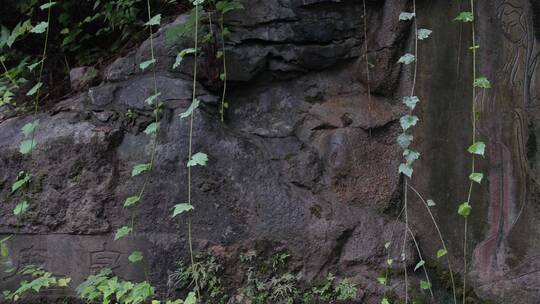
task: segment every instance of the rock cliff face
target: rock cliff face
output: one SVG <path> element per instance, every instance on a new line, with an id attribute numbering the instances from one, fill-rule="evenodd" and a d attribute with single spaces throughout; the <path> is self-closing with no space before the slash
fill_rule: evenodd
<path id="1" fill-rule="evenodd" d="M 367 38 L 364 34 L 362 1 L 342 0 L 250 0 L 244 2 L 245 10 L 230 14 L 226 21 L 232 33 L 227 42 L 228 109 L 225 122 L 219 120 L 219 65 L 202 56 L 197 93 L 202 106 L 194 114 L 194 148 L 209 155 L 208 167 L 193 169 L 193 229 L 196 249 L 232 258 L 262 243 L 290 250 L 295 271 L 301 272 L 307 281 L 332 271 L 342 277 L 352 277 L 359 289 L 360 303 L 379 303 L 382 290 L 375 280 L 386 264 L 385 244 L 393 236 L 394 220 L 401 209 L 402 185 L 397 169 L 402 155 L 395 139 L 400 131 L 398 119 L 406 110 L 400 100 L 410 86 L 411 73 L 396 62 L 410 45 L 411 25 L 398 21 L 399 12 L 411 9 L 407 0 L 367 1 Z M 152 120 L 152 111 L 143 101 L 152 94 L 153 74 L 140 71 L 138 64 L 149 57 L 149 42 L 111 64 L 102 74 L 102 83 L 43 110 L 39 115 L 38 148 L 29 158 L 19 155 L 20 128 L 34 118 L 28 116 L 4 118 L 0 121 L 0 234 L 14 234 L 11 263 L 16 269 L 32 262 L 73 278 L 76 284 L 98 267 L 109 266 L 124 278 L 141 279 L 141 269 L 129 264 L 126 257 L 135 248 L 143 248 L 151 282 L 164 291 L 167 275 L 186 254 L 186 218 L 171 218 L 172 206 L 187 199 L 188 122 L 177 117 L 191 104 L 192 58 L 187 58 L 177 71 L 170 68 L 179 49 L 193 46 L 189 39 L 166 40 L 167 29 L 188 19 L 184 15 L 155 33 L 157 83 L 164 106 L 152 179 L 135 215 L 135 236 L 113 243 L 114 231 L 131 220 L 131 213 L 122 207 L 124 200 L 140 188 L 144 178 L 131 176 L 132 166 L 148 161 L 152 139 L 141 132 Z M 536 69 L 540 52 L 537 3 L 531 0 L 478 1 L 479 71 L 493 81 L 494 89 L 479 93 L 480 135 L 488 145 L 488 157 L 480 162 L 488 182 L 474 191 L 471 239 L 473 289 L 480 298 L 498 303 L 539 303 L 539 207 L 537 127 L 540 77 Z M 422 155 L 412 184 L 438 203 L 434 211 L 449 244 L 455 267 L 461 264 L 462 221 L 456 214 L 457 205 L 466 198 L 469 162 L 465 149 L 470 142 L 470 27 L 450 21 L 469 5 L 464 1 L 421 1 L 417 7 L 420 26 L 433 29 L 432 40 L 420 45 L 418 86 L 420 126 L 414 135 Z M 424 255 L 432 258 L 440 245 L 425 209 L 412 197 L 410 216 Z M 11 213 L 20 198 L 11 194 L 11 185 L 20 171 L 33 171 L 28 212 L 21 221 Z M 18 278 L 2 272 L 0 286 L 12 287 Z M 369 78 L 365 66 L 365 43 L 371 68 Z M 393 285 L 399 295 L 403 289 L 398 279 Z M 445 299 L 450 293 L 441 288 L 439 299 Z M 435 284 L 445 285 L 434 270 Z M 412 246 L 409 265 L 415 264 Z"/>

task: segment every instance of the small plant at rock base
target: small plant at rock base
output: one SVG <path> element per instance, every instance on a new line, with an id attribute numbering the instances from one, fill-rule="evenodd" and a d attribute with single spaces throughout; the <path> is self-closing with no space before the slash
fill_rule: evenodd
<path id="1" fill-rule="evenodd" d="M 32 265 L 28 265 L 19 272 L 20 275 L 28 276 L 32 277 L 30 281 L 24 280 L 19 283 L 19 288 L 12 292 L 8 291 L 3 291 L 3 299 L 15 302 L 28 295 L 35 294 L 47 289 L 55 287 L 62 288 L 66 288 L 72 279 L 68 278 L 57 278 L 51 273 L 39 267 Z"/>

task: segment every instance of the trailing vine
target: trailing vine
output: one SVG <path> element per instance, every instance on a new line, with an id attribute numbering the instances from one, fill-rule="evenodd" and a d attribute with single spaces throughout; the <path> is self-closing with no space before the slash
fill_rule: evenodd
<path id="1" fill-rule="evenodd" d="M 484 157 L 486 145 L 481 141 L 477 141 L 476 133 L 477 129 L 476 125 L 479 118 L 479 114 L 476 107 L 477 87 L 485 90 L 491 88 L 491 84 L 487 78 L 477 76 L 477 51 L 480 47 L 476 42 L 475 17 L 475 7 L 474 0 L 470 0 L 470 11 L 461 12 L 454 20 L 466 23 L 471 23 L 471 29 L 472 45 L 470 49 L 472 52 L 472 76 L 473 80 L 472 87 L 471 113 L 472 135 L 472 141 L 467 150 L 471 157 L 471 169 L 469 177 L 469 185 L 468 189 L 467 200 L 459 205 L 458 212 L 464 219 L 463 252 L 463 303 L 465 304 L 466 300 L 466 286 L 468 270 L 467 259 L 467 250 L 468 218 L 472 211 L 471 199 L 474 183 L 481 184 L 483 177 L 483 173 L 477 172 L 475 166 L 476 156 L 480 156 Z"/>

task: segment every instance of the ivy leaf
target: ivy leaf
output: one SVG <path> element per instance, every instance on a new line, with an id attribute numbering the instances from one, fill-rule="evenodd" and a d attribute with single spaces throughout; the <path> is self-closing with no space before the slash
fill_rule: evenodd
<path id="1" fill-rule="evenodd" d="M 5 258 L 9 256 L 9 248 L 5 241 L 3 239 L 1 243 L 0 241 L 0 256 Z"/>
<path id="2" fill-rule="evenodd" d="M 423 280 L 422 281 L 421 279 L 420 284 L 421 289 L 426 290 L 430 289 L 432 285 L 431 284 L 430 282 Z"/>
<path id="3" fill-rule="evenodd" d="M 393 264 L 393 259 L 387 259 L 387 263 L 389 266 Z"/>
<path id="4" fill-rule="evenodd" d="M 202 166 L 206 166 L 207 160 L 208 162 L 208 157 L 205 153 L 199 152 L 195 154 L 193 154 L 191 160 L 187 163 L 187 167 L 190 167 L 198 165 Z"/>
<path id="5" fill-rule="evenodd" d="M 71 278 L 59 278 L 57 281 L 57 285 L 60 287 L 68 287 L 68 285 L 71 281 Z"/>
<path id="6" fill-rule="evenodd" d="M 184 304 L 196 304 L 197 300 L 195 292 L 189 292 L 188 296 L 187 297 L 184 301 Z"/>
<path id="7" fill-rule="evenodd" d="M 28 205 L 27 201 L 23 201 L 16 205 L 16 206 L 14 210 L 13 211 L 14 215 L 18 216 L 24 214 L 28 207 Z"/>
<path id="8" fill-rule="evenodd" d="M 41 60 L 32 64 L 27 67 L 29 71 L 33 71 L 39 64 L 41 64 L 42 61 Z"/>
<path id="9" fill-rule="evenodd" d="M 413 140 L 413 136 L 409 134 L 405 133 L 403 133 L 398 136 L 397 141 L 399 145 L 402 149 L 407 149 Z"/>
<path id="10" fill-rule="evenodd" d="M 400 164 L 398 171 L 401 174 L 403 174 L 410 178 L 411 178 L 413 173 L 413 169 L 411 165 L 409 164 L 402 164 L 404 163 Z"/>
<path id="11" fill-rule="evenodd" d="M 20 153 L 24 155 L 29 153 L 33 150 L 32 149 L 36 147 L 37 143 L 38 142 L 34 139 L 29 139 L 21 142 L 20 145 L 19 149 Z"/>
<path id="12" fill-rule="evenodd" d="M 174 217 L 185 212 L 188 212 L 194 210 L 194 209 L 193 205 L 185 203 L 180 203 L 182 204 L 178 204 L 173 207 L 173 213 L 172 217 Z"/>
<path id="13" fill-rule="evenodd" d="M 145 134 L 150 135 L 155 134 L 157 131 L 159 127 L 159 123 L 158 122 L 154 122 L 149 125 L 148 125 L 144 131 Z"/>
<path id="14" fill-rule="evenodd" d="M 12 184 L 12 193 L 16 192 L 19 189 L 25 185 L 30 181 L 31 177 L 31 175 L 26 173 L 22 173 L 24 174 L 20 174 L 19 177 L 16 182 Z M 22 175 L 22 179 L 21 177 Z"/>
<path id="15" fill-rule="evenodd" d="M 133 263 L 136 263 L 142 260 L 143 260 L 143 256 L 142 252 L 138 251 L 134 251 L 129 255 L 128 260 Z"/>
<path id="16" fill-rule="evenodd" d="M 39 82 L 31 88 L 27 93 L 26 95 L 28 96 L 32 96 L 36 94 L 38 90 L 42 87 L 43 83 L 41 82 Z"/>
<path id="17" fill-rule="evenodd" d="M 159 14 L 154 16 L 149 20 L 149 21 L 144 24 L 147 26 L 149 26 L 160 25 L 161 21 L 161 14 Z"/>
<path id="18" fill-rule="evenodd" d="M 45 4 L 44 4 L 39 7 L 41 8 L 39 9 L 44 10 L 48 9 L 56 4 L 56 2 L 50 2 Z"/>
<path id="19" fill-rule="evenodd" d="M 415 161 L 419 159 L 420 155 L 420 153 L 416 151 L 409 149 L 405 149 L 403 153 L 403 155 L 405 158 L 408 164 L 412 164 Z"/>
<path id="20" fill-rule="evenodd" d="M 25 137 L 27 137 L 38 127 L 39 123 L 39 119 L 38 119 L 34 121 L 26 124 L 23 126 L 21 130 Z"/>
<path id="21" fill-rule="evenodd" d="M 472 210 L 472 208 L 469 203 L 470 202 L 465 202 L 461 204 L 458 209 L 458 214 L 465 218 L 467 218 L 470 214 Z"/>
<path id="22" fill-rule="evenodd" d="M 383 298 L 381 302 L 381 304 L 390 304 L 389 300 L 387 298 Z"/>
<path id="23" fill-rule="evenodd" d="M 141 63 L 140 62 L 140 67 L 143 71 L 156 62 L 156 59 L 152 59 L 145 61 Z"/>
<path id="24" fill-rule="evenodd" d="M 32 33 L 40 34 L 45 32 L 45 31 L 48 27 L 48 22 L 40 22 L 40 23 L 33 27 L 30 31 Z"/>
<path id="25" fill-rule="evenodd" d="M 428 198 L 427 202 L 426 202 L 429 207 L 437 206 L 436 205 L 436 204 L 433 200 L 429 199 Z"/>
<path id="26" fill-rule="evenodd" d="M 403 98 L 403 102 L 406 106 L 412 110 L 414 110 L 416 106 L 416 105 L 419 101 L 419 98 L 416 96 L 406 96 L 404 97 Z"/>
<path id="27" fill-rule="evenodd" d="M 417 30 L 417 37 L 419 40 L 423 40 L 428 38 L 431 35 L 432 31 L 428 29 L 422 29 L 424 28 Z"/>
<path id="28" fill-rule="evenodd" d="M 378 276 L 377 280 L 381 285 L 385 285 L 387 281 L 386 277 L 381 277 L 383 276 L 379 277 Z"/>
<path id="29" fill-rule="evenodd" d="M 386 242 L 384 246 L 386 250 L 387 249 L 390 247 L 391 243 L 392 242 L 387 242 L 387 244 Z"/>
<path id="30" fill-rule="evenodd" d="M 132 228 L 128 226 L 123 226 L 116 231 L 115 235 L 114 240 L 117 240 L 124 237 L 128 235 L 132 232 Z"/>
<path id="31" fill-rule="evenodd" d="M 399 16 L 399 20 L 402 21 L 407 21 L 413 19 L 415 17 L 415 13 L 403 12 L 401 12 Z"/>
<path id="32" fill-rule="evenodd" d="M 153 105 L 158 98 L 158 97 L 162 94 L 158 92 L 159 93 L 157 93 L 153 95 L 152 95 L 146 99 L 145 98 L 145 103 L 147 103 L 149 105 Z"/>
<path id="33" fill-rule="evenodd" d="M 479 184 L 481 184 L 481 182 L 483 178 L 483 174 L 481 173 L 471 173 L 469 177 L 470 180 L 475 182 Z"/>
<path id="34" fill-rule="evenodd" d="M 132 170 L 132 177 L 139 175 L 144 172 L 150 170 L 151 166 L 151 164 L 149 163 L 145 164 L 139 164 L 134 166 Z"/>
<path id="35" fill-rule="evenodd" d="M 124 204 L 124 207 L 129 207 L 139 202 L 140 201 L 140 197 L 138 196 L 132 196 L 127 198 Z"/>
<path id="36" fill-rule="evenodd" d="M 189 55 L 187 54 L 191 54 L 195 53 L 196 50 L 193 48 L 186 48 L 179 52 L 176 57 L 175 62 L 173 65 L 173 69 L 176 69 L 182 62 L 185 56 Z"/>
<path id="37" fill-rule="evenodd" d="M 416 271 L 421 267 L 425 265 L 425 261 L 424 260 L 420 260 L 416 265 L 414 269 L 414 271 Z"/>
<path id="38" fill-rule="evenodd" d="M 454 17 L 454 21 L 468 22 L 472 22 L 474 21 L 474 17 L 472 13 L 472 12 L 465 11 L 460 13 L 459 14 L 455 19 Z"/>
<path id="39" fill-rule="evenodd" d="M 409 64 L 415 61 L 416 58 L 415 57 L 413 54 L 408 53 L 404 55 L 399 58 L 398 63 Z"/>
<path id="40" fill-rule="evenodd" d="M 194 99 L 192 102 L 192 103 L 188 109 L 184 112 L 179 115 L 182 119 L 190 116 L 191 114 L 192 116 L 193 111 L 199 107 L 200 102 L 198 99 Z"/>
<path id="41" fill-rule="evenodd" d="M 403 130 L 405 131 L 411 127 L 416 125 L 418 121 L 418 117 L 413 115 L 405 115 L 400 118 L 400 123 Z"/>
<path id="42" fill-rule="evenodd" d="M 439 258 L 443 257 L 447 254 L 447 250 L 445 249 L 439 249 L 437 252 L 437 258 Z"/>
<path id="43" fill-rule="evenodd" d="M 204 2 L 204 0 L 192 0 L 192 4 L 196 6 L 199 5 L 203 4 Z M 183 303 L 186 304 L 188 303 Z"/>
<path id="44" fill-rule="evenodd" d="M 476 142 L 468 148 L 468 152 L 472 154 L 481 155 L 479 156 L 484 156 L 486 146 L 485 145 L 483 142 Z"/>
<path id="45" fill-rule="evenodd" d="M 474 86 L 477 87 L 485 89 L 487 89 L 491 88 L 491 84 L 489 80 L 485 77 L 480 77 L 474 80 Z"/>

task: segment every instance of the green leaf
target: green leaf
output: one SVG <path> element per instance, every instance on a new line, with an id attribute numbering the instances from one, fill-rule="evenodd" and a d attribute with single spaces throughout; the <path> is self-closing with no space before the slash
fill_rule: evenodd
<path id="1" fill-rule="evenodd" d="M 152 95 L 145 100 L 145 104 L 146 103 L 149 105 L 153 105 L 158 98 L 161 94 L 161 93 L 157 92 L 159 93 L 157 93 L 153 95 Z"/>
<path id="2" fill-rule="evenodd" d="M 428 198 L 427 202 L 426 202 L 429 207 L 437 206 L 436 205 L 436 204 L 433 200 L 429 199 Z"/>
<path id="3" fill-rule="evenodd" d="M 422 29 L 424 28 L 417 30 L 417 37 L 419 40 L 423 40 L 428 38 L 431 35 L 432 31 L 428 29 Z"/>
<path id="4" fill-rule="evenodd" d="M 420 260 L 416 265 L 414 269 L 414 271 L 416 271 L 421 267 L 425 265 L 425 261 L 424 260 Z"/>
<path id="5" fill-rule="evenodd" d="M 392 242 L 386 242 L 384 246 L 386 250 L 387 249 L 390 247 L 391 243 Z"/>
<path id="6" fill-rule="evenodd" d="M 14 210 L 13 211 L 14 215 L 18 216 L 24 214 L 28 207 L 28 205 L 27 201 L 23 201 L 16 205 L 16 206 Z"/>
<path id="7" fill-rule="evenodd" d="M 189 293 L 185 300 L 184 299 L 184 304 L 196 304 L 197 302 L 197 300 L 195 292 L 189 292 Z"/>
<path id="8" fill-rule="evenodd" d="M 383 298 L 381 302 L 381 304 L 390 304 L 389 300 L 387 298 Z"/>
<path id="9" fill-rule="evenodd" d="M 461 204 L 458 209 L 458 214 L 465 218 L 467 218 L 470 214 L 472 210 L 472 208 L 468 202 L 465 202 Z"/>
<path id="10" fill-rule="evenodd" d="M 485 89 L 487 89 L 491 88 L 491 84 L 489 80 L 485 77 L 480 77 L 474 80 L 474 86 L 477 87 Z"/>
<path id="11" fill-rule="evenodd" d="M 34 139 L 29 139 L 21 142 L 20 145 L 19 150 L 21 154 L 27 154 L 31 152 L 33 148 L 35 148 L 37 144 L 37 141 Z"/>
<path id="12" fill-rule="evenodd" d="M 447 250 L 445 249 L 439 249 L 437 252 L 437 258 L 440 258 L 445 256 L 446 254 L 447 256 Z"/>
<path id="13" fill-rule="evenodd" d="M 33 27 L 30 31 L 32 33 L 40 34 L 45 32 L 45 31 L 48 27 L 48 22 L 40 22 L 40 23 Z"/>
<path id="14" fill-rule="evenodd" d="M 184 112 L 179 115 L 182 119 L 190 116 L 191 114 L 192 116 L 193 111 L 198 108 L 200 103 L 198 99 L 194 99 L 192 103 L 188 109 Z"/>
<path id="15" fill-rule="evenodd" d="M 149 163 L 145 164 L 139 164 L 134 166 L 132 170 L 132 177 L 139 175 L 142 173 L 151 169 L 151 164 Z"/>
<path id="16" fill-rule="evenodd" d="M 195 154 L 193 154 L 191 160 L 187 163 L 187 167 L 197 166 L 198 165 L 202 166 L 206 166 L 207 160 L 208 162 L 208 157 L 205 153 L 199 152 Z"/>
<path id="17" fill-rule="evenodd" d="M 405 131 L 411 127 L 416 125 L 418 121 L 418 117 L 413 115 L 405 115 L 400 118 L 400 123 L 403 130 Z"/>
<path id="18" fill-rule="evenodd" d="M 472 22 L 474 21 L 474 17 L 472 13 L 473 12 L 463 11 L 465 12 L 460 12 L 456 18 L 454 18 L 454 21 L 468 22 Z"/>
<path id="19" fill-rule="evenodd" d="M 123 226 L 116 231 L 115 235 L 114 240 L 117 240 L 124 237 L 128 235 L 132 232 L 132 228 L 128 226 Z"/>
<path id="20" fill-rule="evenodd" d="M 393 264 L 393 259 L 387 259 L 387 263 L 389 266 Z"/>
<path id="21" fill-rule="evenodd" d="M 30 181 L 31 177 L 31 175 L 26 173 L 21 172 L 19 175 L 19 176 L 15 183 L 12 184 L 12 193 L 16 192 L 16 191 L 24 186 Z"/>
<path id="22" fill-rule="evenodd" d="M 196 6 L 200 5 L 204 3 L 204 0 L 192 0 L 192 4 L 195 6 Z M 185 304 L 187 304 L 186 302 Z"/>
<path id="23" fill-rule="evenodd" d="M 45 4 L 44 4 L 39 7 L 41 8 L 39 9 L 44 10 L 48 9 L 56 4 L 56 2 L 50 2 Z"/>
<path id="24" fill-rule="evenodd" d="M 385 285 L 387 281 L 386 277 L 381 276 L 377 278 L 377 280 L 381 285 Z"/>
<path id="25" fill-rule="evenodd" d="M 140 197 L 138 196 L 132 196 L 127 198 L 124 204 L 124 207 L 129 207 L 139 202 L 140 201 Z"/>
<path id="26" fill-rule="evenodd" d="M 413 140 L 413 136 L 409 134 L 405 133 L 403 133 L 398 136 L 397 141 L 399 145 L 402 149 L 407 149 Z"/>
<path id="27" fill-rule="evenodd" d="M 404 55 L 399 58 L 398 63 L 409 64 L 415 61 L 416 58 L 415 57 L 413 54 L 408 53 Z"/>
<path id="28" fill-rule="evenodd" d="M 194 209 L 193 205 L 185 203 L 180 203 L 182 204 L 178 204 L 173 207 L 173 213 L 172 217 L 174 217 L 185 212 L 188 212 L 194 210 Z"/>
<path id="29" fill-rule="evenodd" d="M 408 164 L 411 164 L 418 159 L 419 159 L 420 155 L 420 153 L 416 151 L 409 149 L 405 149 L 403 153 L 403 155 L 405 158 Z"/>
<path id="30" fill-rule="evenodd" d="M 44 84 L 41 82 L 39 82 L 31 88 L 27 93 L 26 95 L 28 96 L 32 96 L 35 95 L 42 86 Z"/>
<path id="31" fill-rule="evenodd" d="M 179 52 L 176 57 L 175 62 L 173 65 L 173 69 L 176 69 L 182 62 L 185 56 L 189 55 L 187 54 L 191 54 L 195 53 L 196 50 L 193 48 L 186 48 Z"/>
<path id="32" fill-rule="evenodd" d="M 133 263 L 136 263 L 142 260 L 143 260 L 143 256 L 142 252 L 138 251 L 134 251 L 129 255 L 128 260 Z"/>
<path id="33" fill-rule="evenodd" d="M 38 119 L 34 121 L 26 124 L 23 126 L 21 130 L 25 137 L 27 137 L 38 127 L 39 123 L 39 119 Z"/>
<path id="34" fill-rule="evenodd" d="M 140 67 L 143 71 L 156 62 L 156 59 L 152 59 L 145 61 L 139 64 Z"/>
<path id="35" fill-rule="evenodd" d="M 41 64 L 42 61 L 41 60 L 32 64 L 27 67 L 29 71 L 33 71 L 37 66 Z"/>
<path id="36" fill-rule="evenodd" d="M 399 16 L 399 20 L 402 21 L 406 21 L 411 20 L 415 17 L 415 13 L 403 12 L 401 12 Z"/>
<path id="37" fill-rule="evenodd" d="M 413 173 L 413 169 L 411 165 L 410 164 L 406 164 L 402 163 L 403 164 L 400 164 L 398 171 L 401 174 L 403 174 L 410 178 L 411 178 Z"/>
<path id="38" fill-rule="evenodd" d="M 159 123 L 158 122 L 154 122 L 149 125 L 148 125 L 144 131 L 145 134 L 150 135 L 155 134 L 157 131 L 159 127 Z"/>
<path id="39" fill-rule="evenodd" d="M 160 25 L 161 21 L 161 14 L 159 14 L 154 16 L 149 20 L 149 21 L 144 24 L 147 26 L 149 26 Z"/>
<path id="40" fill-rule="evenodd" d="M 3 242 L 0 242 L 0 256 L 4 258 L 8 257 L 9 255 L 9 248 L 5 241 L 1 241 Z"/>
<path id="41" fill-rule="evenodd" d="M 412 110 L 414 110 L 416 106 L 416 105 L 419 101 L 419 98 L 416 96 L 406 96 L 404 97 L 403 98 L 403 102 L 406 106 Z"/>
<path id="42" fill-rule="evenodd" d="M 481 155 L 479 156 L 484 156 L 486 146 L 485 145 L 483 142 L 476 142 L 468 148 L 468 152 L 472 154 Z"/>
<path id="43" fill-rule="evenodd" d="M 470 180 L 475 182 L 479 184 L 481 184 L 481 182 L 483 178 L 483 174 L 481 173 L 471 173 L 469 177 Z"/>
<path id="44" fill-rule="evenodd" d="M 424 290 L 426 290 L 430 289 L 432 285 L 431 284 L 430 282 L 423 280 L 421 280 L 420 283 L 420 288 Z"/>

